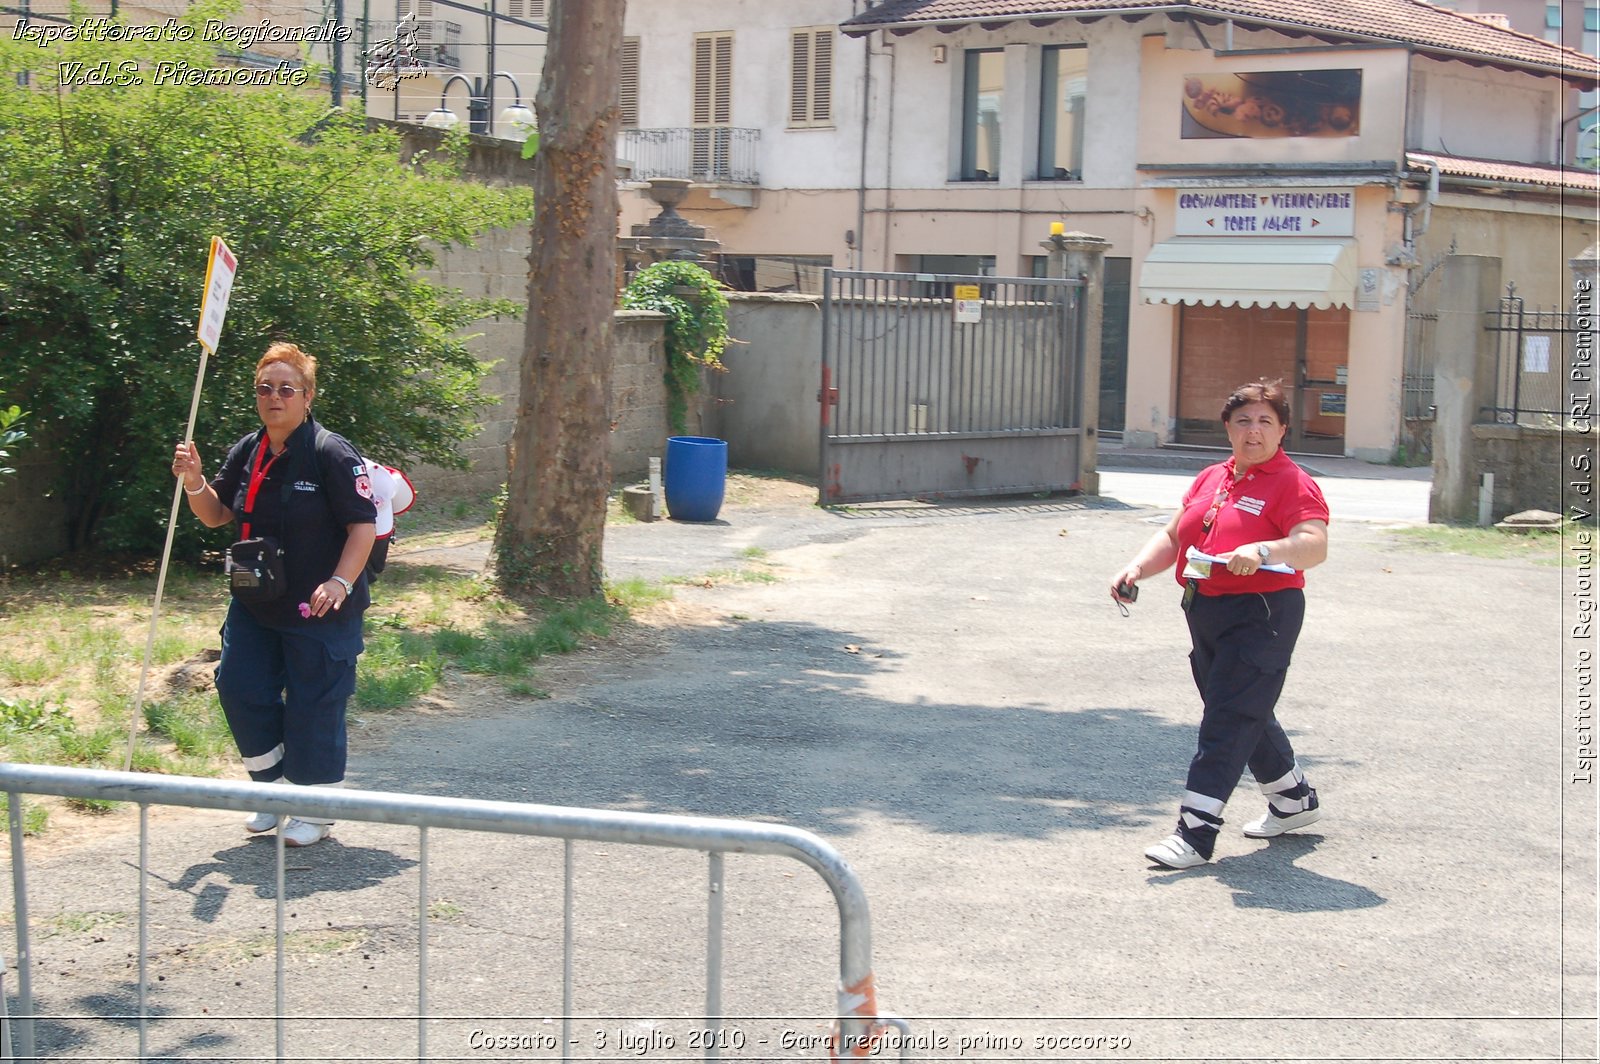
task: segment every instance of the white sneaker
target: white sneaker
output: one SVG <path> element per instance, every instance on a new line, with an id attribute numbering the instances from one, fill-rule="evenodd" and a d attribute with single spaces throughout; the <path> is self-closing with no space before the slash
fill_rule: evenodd
<path id="1" fill-rule="evenodd" d="M 288 847 L 304 847 L 314 845 L 327 837 L 331 829 L 331 823 L 316 823 L 290 817 L 278 832 Z"/>
<path id="2" fill-rule="evenodd" d="M 258 813 L 250 814 L 244 823 L 245 830 L 252 834 L 258 834 L 269 831 L 278 826 L 279 818 L 276 814 Z"/>
<path id="3" fill-rule="evenodd" d="M 1178 834 L 1174 833 L 1163 841 L 1146 849 L 1143 854 L 1152 861 L 1173 869 L 1186 869 L 1207 863 L 1209 859 L 1203 856 Z"/>
<path id="4" fill-rule="evenodd" d="M 1278 816 L 1270 811 L 1259 818 L 1245 824 L 1242 830 L 1244 835 L 1251 838 L 1272 838 L 1310 825 L 1321 819 L 1323 813 L 1319 805 L 1288 816 Z"/>

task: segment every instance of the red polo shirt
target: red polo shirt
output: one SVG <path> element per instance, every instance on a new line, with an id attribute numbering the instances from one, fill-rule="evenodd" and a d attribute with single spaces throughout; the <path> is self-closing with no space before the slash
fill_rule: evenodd
<path id="1" fill-rule="evenodd" d="M 1329 521 L 1329 510 L 1317 483 L 1280 449 L 1268 461 L 1249 469 L 1241 480 L 1234 480 L 1234 458 L 1206 468 L 1194 480 L 1183 499 L 1178 526 L 1179 557 L 1174 570 L 1180 585 L 1188 547 L 1193 546 L 1210 555 L 1222 555 L 1245 544 L 1282 539 L 1294 525 L 1307 520 Z M 1213 566 L 1210 578 L 1198 581 L 1198 592 L 1210 596 L 1271 591 L 1305 587 L 1303 572 L 1287 574 L 1263 571 L 1245 577 L 1229 573 L 1224 566 Z M 1208 532 L 1204 530 L 1204 519 L 1215 503 L 1219 508 Z"/>

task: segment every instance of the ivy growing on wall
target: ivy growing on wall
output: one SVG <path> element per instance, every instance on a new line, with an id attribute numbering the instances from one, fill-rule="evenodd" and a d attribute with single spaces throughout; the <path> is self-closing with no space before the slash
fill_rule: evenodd
<path id="1" fill-rule="evenodd" d="M 700 389 L 703 369 L 726 371 L 720 359 L 728 341 L 727 300 L 718 281 L 703 267 L 690 262 L 669 260 L 652 264 L 641 269 L 622 293 L 622 308 L 663 312 L 669 317 L 665 338 L 668 428 L 677 435 L 686 432 L 688 402 Z"/>

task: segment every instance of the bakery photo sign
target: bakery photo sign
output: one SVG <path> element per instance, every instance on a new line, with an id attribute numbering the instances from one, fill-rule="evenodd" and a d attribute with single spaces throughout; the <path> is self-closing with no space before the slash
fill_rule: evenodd
<path id="1" fill-rule="evenodd" d="M 1185 139 L 1312 137 L 1349 137 L 1359 135 L 1362 74 L 1360 69 L 1333 69 L 1325 70 L 1190 74 L 1183 77 L 1181 137 Z"/>

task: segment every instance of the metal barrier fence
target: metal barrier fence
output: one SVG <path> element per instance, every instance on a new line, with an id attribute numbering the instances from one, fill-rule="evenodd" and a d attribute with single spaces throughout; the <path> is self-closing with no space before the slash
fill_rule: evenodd
<path id="1" fill-rule="evenodd" d="M 727 820 L 351 790 L 332 790 L 171 776 L 0 763 L 0 790 L 7 794 L 16 937 L 17 1008 L 6 1018 L 4 986 L 0 986 L 0 1053 L 5 1059 L 36 1060 L 32 976 L 35 961 L 30 932 L 22 794 L 136 803 L 139 809 L 138 1061 L 148 1059 L 148 913 L 149 807 L 154 805 L 306 816 L 416 827 L 419 831 L 417 1060 L 428 1059 L 429 830 L 435 828 L 563 839 L 563 1060 L 573 1045 L 573 842 L 584 841 L 697 850 L 708 854 L 705 1020 L 713 1029 L 722 1018 L 723 857 L 730 853 L 789 856 L 816 871 L 835 898 L 840 921 L 837 1017 L 829 1042 L 831 1059 L 856 1059 L 879 1052 L 891 1026 L 900 1032 L 901 1056 L 909 1056 L 909 1028 L 902 1019 L 877 1013 L 868 902 L 853 871 L 837 851 L 809 832 L 784 826 Z M 276 839 L 275 1047 L 278 1060 L 285 1060 L 285 847 L 281 836 Z M 720 1059 L 720 1039 L 709 1038 L 702 1047 L 707 1061 Z"/>

